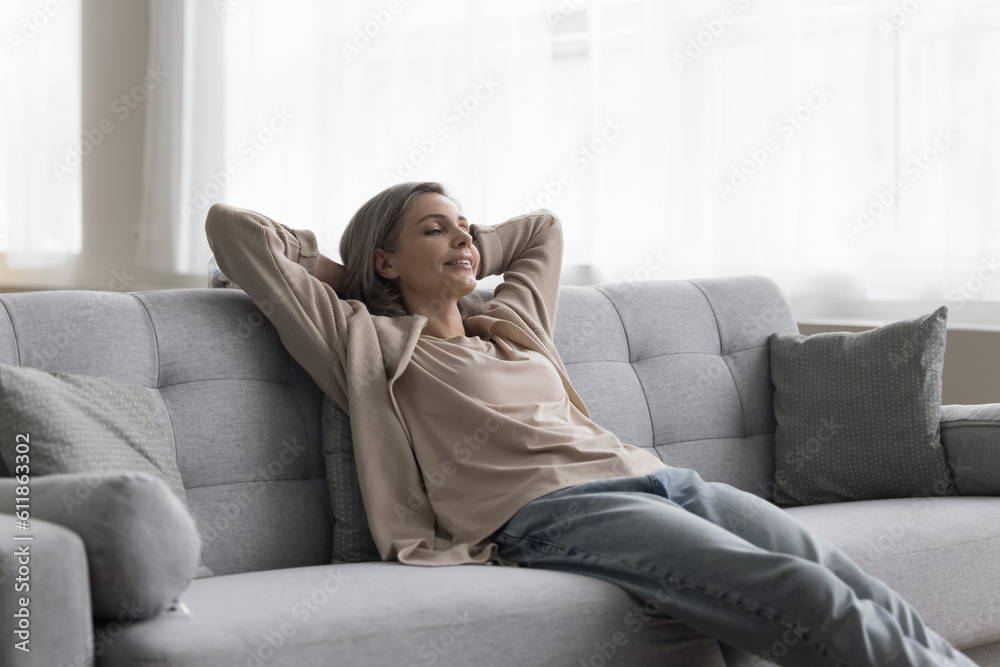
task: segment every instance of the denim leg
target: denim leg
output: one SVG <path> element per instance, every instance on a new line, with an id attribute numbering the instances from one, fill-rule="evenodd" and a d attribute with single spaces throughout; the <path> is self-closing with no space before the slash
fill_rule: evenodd
<path id="1" fill-rule="evenodd" d="M 959 654 L 945 639 L 925 625 L 915 610 L 895 591 L 879 579 L 863 571 L 838 548 L 815 535 L 790 515 L 769 502 L 753 494 L 741 491 L 727 484 L 706 482 L 693 470 L 669 467 L 655 473 L 651 477 L 659 495 L 671 499 L 685 509 L 730 531 L 757 546 L 772 551 L 795 555 L 824 565 L 850 587 L 860 600 L 870 600 L 886 611 L 900 626 L 903 632 L 933 651 L 955 660 Z"/>
<path id="2" fill-rule="evenodd" d="M 705 484 L 690 470 L 670 468 L 649 476 L 602 480 L 561 489 L 527 503 L 493 535 L 502 556 L 525 566 L 581 573 L 610 581 L 641 599 L 660 601 L 661 611 L 706 634 L 781 664 L 815 667 L 819 665 L 861 667 L 960 665 L 967 667 L 975 664 L 955 651 L 942 652 L 925 646 L 896 620 L 896 615 L 874 600 L 860 596 L 825 563 L 834 561 L 839 569 L 851 572 L 859 587 L 880 588 L 855 573 L 827 548 L 776 507 L 777 515 L 762 507 L 748 519 L 733 506 L 745 501 L 733 487 Z M 903 601 L 892 600 L 915 627 L 929 634 Z"/>

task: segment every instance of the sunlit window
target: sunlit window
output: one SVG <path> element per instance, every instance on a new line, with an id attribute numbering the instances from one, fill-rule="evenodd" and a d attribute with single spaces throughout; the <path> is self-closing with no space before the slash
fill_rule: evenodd
<path id="1" fill-rule="evenodd" d="M 523 212 L 546 207 L 561 216 L 565 232 L 564 282 L 580 284 L 741 274 L 771 275 L 791 299 L 819 297 L 830 316 L 848 316 L 831 303 L 945 301 L 954 305 L 1000 300 L 1000 267 L 991 255 L 1000 240 L 1000 195 L 994 185 L 1000 142 L 1000 1 L 731 0 L 727 2 L 590 0 L 343 3 L 297 0 L 281 3 L 221 0 L 202 19 L 215 46 L 201 52 L 217 58 L 219 80 L 199 83 L 222 101 L 199 104 L 196 89 L 189 101 L 189 118 L 215 124 L 194 147 L 204 171 L 181 194 L 179 207 L 194 226 L 215 200 L 261 210 L 288 224 L 316 229 L 324 252 L 337 259 L 340 234 L 357 207 L 385 186 L 403 180 L 440 180 L 456 195 L 471 221 L 492 225 Z"/>
<path id="2" fill-rule="evenodd" d="M 0 48 L 0 79 L 3 89 L 3 102 L 0 106 L 0 252 L 5 253 L 8 269 L 34 269 L 61 264 L 67 255 L 81 252 L 81 169 L 88 156 L 97 149 L 109 130 L 107 125 L 81 129 L 80 0 L 6 0 L 2 7 L 3 44 Z"/>

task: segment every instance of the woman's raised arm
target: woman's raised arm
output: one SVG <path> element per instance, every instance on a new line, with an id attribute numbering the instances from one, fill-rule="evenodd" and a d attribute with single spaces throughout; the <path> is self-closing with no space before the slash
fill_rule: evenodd
<path id="1" fill-rule="evenodd" d="M 551 339 L 554 335 L 556 313 L 563 256 L 563 238 L 561 222 L 551 211 L 541 209 L 532 213 L 515 217 L 495 226 L 473 224 L 469 227 L 481 256 L 477 280 L 489 275 L 502 273 L 505 281 L 495 288 L 494 299 L 511 307 L 533 329 L 542 331 Z"/>
<path id="2" fill-rule="evenodd" d="M 334 291 L 343 282 L 343 267 L 320 254 L 315 233 L 307 229 L 293 229 L 256 212 L 216 203 L 208 211 L 205 226 L 206 236 L 221 271 L 247 293 L 275 327 L 283 344 L 323 391 L 335 398 L 342 398 L 345 379 L 343 345 L 352 315 L 365 308 L 360 302 L 339 299 Z"/>

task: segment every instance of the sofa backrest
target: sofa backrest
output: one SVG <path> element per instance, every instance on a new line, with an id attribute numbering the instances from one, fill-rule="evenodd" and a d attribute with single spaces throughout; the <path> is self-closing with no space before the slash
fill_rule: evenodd
<path id="1" fill-rule="evenodd" d="M 218 574 L 329 563 L 331 558 L 332 520 L 321 442 L 322 392 L 285 349 L 272 325 L 243 290 L 202 288 L 123 293 L 71 290 L 0 295 L 0 361 L 49 371 L 117 378 L 142 384 L 148 390 L 165 435 L 174 448 L 192 512 L 202 534 L 204 560 Z M 595 421 L 627 443 L 653 449 L 667 464 L 695 468 L 709 481 L 723 481 L 766 496 L 773 469 L 773 415 L 767 338 L 771 332 L 798 332 L 780 288 L 764 277 L 742 277 L 561 287 L 554 339 L 573 383 Z M 477 294 L 490 299 L 493 289 L 478 289 Z"/>
<path id="2" fill-rule="evenodd" d="M 190 508 L 203 540 L 203 558 L 215 575 L 329 563 L 332 550 L 332 521 L 320 435 L 322 391 L 285 349 L 272 325 L 243 290 L 200 288 L 121 293 L 97 291 L 51 291 L 0 295 L 0 362 L 39 368 L 46 371 L 112 377 L 146 386 L 165 435 L 174 448 Z"/>
<path id="3" fill-rule="evenodd" d="M 785 297 L 776 283 L 759 275 L 718 278 L 561 287 L 554 340 L 573 383 L 596 423 L 616 434 L 622 442 L 655 450 L 665 464 L 697 470 L 706 481 L 721 481 L 770 499 L 774 465 L 774 415 L 768 339 L 771 333 L 799 333 Z"/>

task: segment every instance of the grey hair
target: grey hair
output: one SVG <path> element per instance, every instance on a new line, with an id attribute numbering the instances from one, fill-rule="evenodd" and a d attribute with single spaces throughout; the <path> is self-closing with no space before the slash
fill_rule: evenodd
<path id="1" fill-rule="evenodd" d="M 447 193 L 442 184 L 434 182 L 407 182 L 390 186 L 370 199 L 360 207 L 346 227 L 340 241 L 339 251 L 344 264 L 346 277 L 338 294 L 341 298 L 358 300 L 365 304 L 371 314 L 396 317 L 409 315 L 403 302 L 397 283 L 378 274 L 374 265 L 374 251 L 379 248 L 391 253 L 397 251 L 404 214 L 415 199 L 424 193 L 435 193 L 450 198 L 458 207 L 458 202 Z M 478 295 L 470 294 L 457 299 L 458 308 L 463 320 L 484 311 L 487 305 Z"/>

